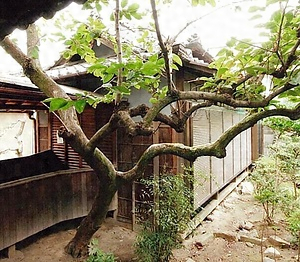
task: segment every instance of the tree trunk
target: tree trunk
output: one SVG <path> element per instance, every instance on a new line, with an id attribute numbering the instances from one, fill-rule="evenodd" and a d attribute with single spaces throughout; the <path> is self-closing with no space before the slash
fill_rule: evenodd
<path id="1" fill-rule="evenodd" d="M 66 253 L 70 254 L 71 256 L 75 258 L 79 257 L 86 256 L 88 251 L 87 247 L 94 233 L 98 230 L 105 219 L 111 202 L 117 190 L 116 186 L 111 186 L 112 183 L 107 183 L 100 181 L 101 185 L 99 186 L 98 191 L 96 195 L 91 209 L 87 216 L 83 219 L 80 225 L 77 229 L 77 231 L 75 235 L 65 248 Z"/>

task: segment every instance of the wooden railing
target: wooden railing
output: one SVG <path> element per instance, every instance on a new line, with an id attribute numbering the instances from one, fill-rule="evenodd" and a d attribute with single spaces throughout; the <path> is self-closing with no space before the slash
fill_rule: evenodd
<path id="1" fill-rule="evenodd" d="M 0 250 L 4 249 L 41 231 L 60 222 L 71 219 L 82 217 L 86 215 L 90 209 L 97 189 L 97 179 L 91 169 L 68 169 L 70 170 L 59 171 L 25 178 L 10 182 L 0 184 Z"/>

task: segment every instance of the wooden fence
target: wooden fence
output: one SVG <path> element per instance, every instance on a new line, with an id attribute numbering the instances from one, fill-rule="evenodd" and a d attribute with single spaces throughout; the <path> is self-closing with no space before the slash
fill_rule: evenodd
<path id="1" fill-rule="evenodd" d="M 91 169 L 69 169 L 25 178 L 10 182 L 0 184 L 0 250 L 8 247 L 30 236 L 62 221 L 85 216 L 90 209 L 97 189 L 97 180 Z"/>

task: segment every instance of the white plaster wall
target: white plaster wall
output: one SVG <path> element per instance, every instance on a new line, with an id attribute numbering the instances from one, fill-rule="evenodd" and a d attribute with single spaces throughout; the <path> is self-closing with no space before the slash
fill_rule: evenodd
<path id="1" fill-rule="evenodd" d="M 21 157 L 30 155 L 34 153 L 35 143 L 35 135 L 34 120 L 30 120 L 28 113 L 8 113 L 0 113 L 0 160 Z"/>

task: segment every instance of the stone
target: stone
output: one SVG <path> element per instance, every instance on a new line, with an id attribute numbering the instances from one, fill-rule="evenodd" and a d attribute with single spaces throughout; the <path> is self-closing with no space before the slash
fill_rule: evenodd
<path id="1" fill-rule="evenodd" d="M 189 258 L 188 259 L 187 257 L 186 262 L 195 262 L 193 259 Z"/>
<path id="2" fill-rule="evenodd" d="M 253 243 L 247 242 L 246 241 L 246 246 L 253 248 L 255 245 Z"/>
<path id="3" fill-rule="evenodd" d="M 252 195 L 254 191 L 254 187 L 252 183 L 248 181 L 244 181 L 240 184 L 239 188 L 240 187 L 241 194 L 246 195 Z"/>
<path id="4" fill-rule="evenodd" d="M 16 249 L 15 245 L 8 247 L 7 250 L 7 255 L 9 259 L 13 259 L 17 260 L 16 259 L 20 260 L 24 259 L 24 254 L 20 251 Z"/>
<path id="5" fill-rule="evenodd" d="M 257 238 L 259 238 L 259 235 L 256 229 L 252 229 L 249 233 L 249 236 Z"/>
<path id="6" fill-rule="evenodd" d="M 268 242 L 273 246 L 284 248 L 289 248 L 291 244 L 288 242 L 277 236 L 273 235 L 268 237 Z"/>
<path id="7" fill-rule="evenodd" d="M 276 249 L 274 247 L 270 247 L 268 248 L 264 251 L 264 255 L 269 258 L 280 258 L 281 256 L 280 252 Z"/>
<path id="8" fill-rule="evenodd" d="M 203 244 L 203 246 L 207 244 L 209 242 L 214 238 L 214 235 L 211 233 L 207 233 L 203 234 L 197 237 L 197 241 L 194 243 L 201 243 L 202 246 Z"/>
<path id="9" fill-rule="evenodd" d="M 240 235 L 239 237 L 239 241 L 243 242 L 247 242 L 257 245 L 262 246 L 260 245 L 266 246 L 267 244 L 267 239 L 265 238 L 262 239 L 258 238 L 245 235 Z"/>
<path id="10" fill-rule="evenodd" d="M 214 218 L 213 215 L 209 215 L 206 217 L 206 221 L 212 222 L 213 220 L 214 222 Z"/>
<path id="11" fill-rule="evenodd" d="M 239 226 L 239 229 L 245 229 L 249 231 L 255 226 L 250 222 L 248 221 L 246 221 L 242 222 Z"/>
<path id="12" fill-rule="evenodd" d="M 214 235 L 215 237 L 222 238 L 230 242 L 234 242 L 239 240 L 238 239 L 237 235 L 236 235 L 232 233 L 219 232 L 215 232 Z"/>
<path id="13" fill-rule="evenodd" d="M 295 259 L 295 261 L 298 261 L 299 259 L 299 255 L 296 255 L 291 258 Z"/>
<path id="14" fill-rule="evenodd" d="M 264 257 L 263 260 L 263 262 L 275 262 L 275 260 L 268 257 Z"/>

